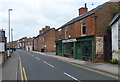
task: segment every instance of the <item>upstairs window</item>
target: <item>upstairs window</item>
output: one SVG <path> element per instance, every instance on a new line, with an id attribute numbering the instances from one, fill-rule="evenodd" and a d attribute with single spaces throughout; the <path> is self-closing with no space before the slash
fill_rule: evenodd
<path id="1" fill-rule="evenodd" d="M 58 38 L 61 39 L 61 29 L 59 29 L 58 32 Z"/>
<path id="2" fill-rule="evenodd" d="M 83 22 L 82 25 L 82 34 L 85 35 L 86 33 L 86 22 Z"/>
<path id="3" fill-rule="evenodd" d="M 69 36 L 68 31 L 68 27 L 69 26 L 65 27 L 65 39 L 68 39 Z"/>

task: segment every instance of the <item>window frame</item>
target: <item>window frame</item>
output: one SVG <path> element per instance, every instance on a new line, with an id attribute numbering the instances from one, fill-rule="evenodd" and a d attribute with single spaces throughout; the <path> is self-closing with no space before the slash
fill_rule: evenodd
<path id="1" fill-rule="evenodd" d="M 85 36 L 87 32 L 86 26 L 87 28 L 86 23 L 86 21 L 83 21 L 81 24 L 81 36 Z M 83 27 L 85 27 L 85 34 L 83 34 L 83 30 L 84 32 Z"/>

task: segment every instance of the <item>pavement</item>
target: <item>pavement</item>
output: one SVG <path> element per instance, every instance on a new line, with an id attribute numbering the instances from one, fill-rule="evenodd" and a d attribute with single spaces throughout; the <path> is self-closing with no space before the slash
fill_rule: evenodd
<path id="1" fill-rule="evenodd" d="M 120 65 L 109 64 L 101 63 L 94 63 L 80 60 L 71 58 L 64 57 L 55 55 L 55 52 L 40 52 L 32 51 L 43 55 L 44 55 L 56 58 L 64 61 L 76 64 L 84 66 L 90 68 L 94 69 L 105 72 L 110 73 L 114 75 L 118 75 L 116 76 L 120 75 L 120 71 L 119 73 L 120 69 Z M 53 55 L 52 56 L 52 54 L 53 54 Z"/>
<path id="2" fill-rule="evenodd" d="M 2 65 L 0 65 L 0 82 L 2 81 Z"/>
<path id="3" fill-rule="evenodd" d="M 3 81 L 10 80 L 17 80 L 18 66 L 18 55 L 15 51 L 8 60 L 3 64 L 2 69 L 2 79 Z"/>

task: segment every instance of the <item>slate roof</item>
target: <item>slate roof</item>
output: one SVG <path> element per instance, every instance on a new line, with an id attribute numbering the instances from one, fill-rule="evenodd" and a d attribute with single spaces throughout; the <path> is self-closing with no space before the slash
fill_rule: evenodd
<path id="1" fill-rule="evenodd" d="M 93 14 L 100 9 L 105 5 L 109 2 L 107 2 L 103 4 L 98 6 L 98 7 L 95 8 L 90 11 L 87 12 L 75 18 L 74 18 L 59 28 L 56 30 L 60 30 L 59 29 L 69 25 L 74 23 L 75 22 L 79 21 L 80 20 Z"/>
<path id="2" fill-rule="evenodd" d="M 49 29 L 35 37 L 36 38 L 40 36 L 44 36 L 46 34 L 51 30 L 53 30 L 51 29 L 53 28 Z"/>
<path id="3" fill-rule="evenodd" d="M 109 26 L 113 25 L 119 18 L 120 20 L 120 12 L 118 12 L 109 24 Z"/>

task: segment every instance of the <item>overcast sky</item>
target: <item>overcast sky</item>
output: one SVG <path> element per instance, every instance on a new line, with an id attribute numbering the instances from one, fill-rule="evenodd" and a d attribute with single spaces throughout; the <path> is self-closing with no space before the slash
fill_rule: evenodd
<path id="1" fill-rule="evenodd" d="M 14 32 L 14 40 L 16 40 L 20 38 L 25 36 L 30 37 L 37 36 L 39 32 L 39 30 L 47 25 L 51 26 L 52 27 L 58 28 L 73 18 L 78 16 L 78 10 L 79 8 L 84 6 L 85 3 L 87 3 L 87 6 L 89 10 L 90 10 L 110 0 L 0 0 L 0 29 L 4 29 L 6 32 L 6 36 L 8 36 L 8 9 L 12 8 L 14 10 L 12 11 L 11 12 L 11 28 L 13 28 Z M 93 4 L 95 5 L 92 5 Z"/>

